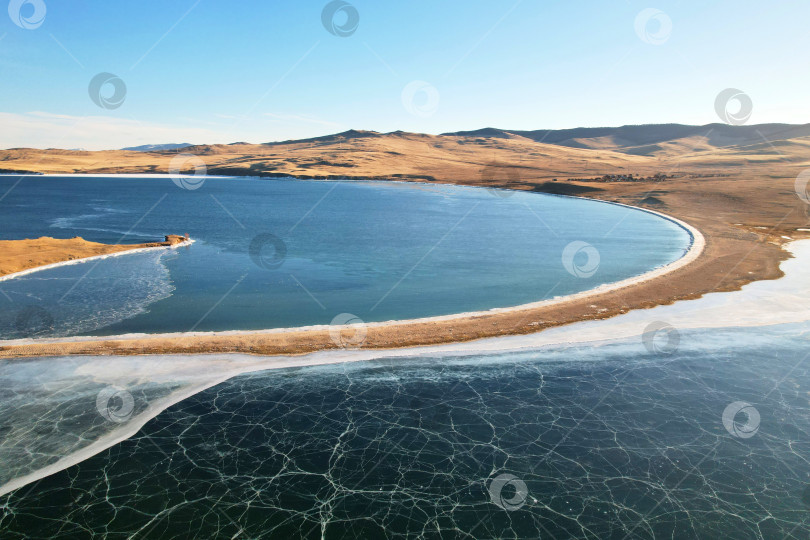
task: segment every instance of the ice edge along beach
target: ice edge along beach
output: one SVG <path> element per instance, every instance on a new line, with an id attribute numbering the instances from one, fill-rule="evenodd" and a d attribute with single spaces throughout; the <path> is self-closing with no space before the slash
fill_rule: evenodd
<path id="1" fill-rule="evenodd" d="M 810 293 L 810 240 L 796 240 L 784 246 L 795 256 L 781 264 L 785 276 L 777 280 L 752 282 L 738 291 L 711 293 L 695 300 L 682 301 L 645 310 L 636 310 L 609 319 L 580 322 L 534 334 L 483 339 L 478 341 L 402 349 L 380 350 L 349 350 L 325 351 L 299 356 L 264 357 L 239 354 L 184 355 L 112 357 L 83 357 L 107 365 L 114 374 L 98 373 L 99 383 L 114 384 L 116 375 L 131 371 L 145 373 L 156 379 L 169 380 L 183 373 L 206 373 L 210 378 L 192 383 L 150 404 L 145 411 L 122 426 L 87 446 L 43 468 L 12 480 L 0 487 L 2 495 L 81 462 L 134 435 L 150 420 L 169 407 L 195 394 L 238 375 L 265 370 L 302 367 L 395 358 L 469 356 L 494 352 L 511 352 L 553 346 L 589 343 L 594 346 L 641 336 L 652 321 L 664 321 L 678 329 L 712 328 L 779 325 L 810 320 L 810 308 L 804 300 Z M 137 364 L 150 361 L 149 366 L 138 369 Z M 31 360 L 10 360 L 24 363 Z M 154 369 L 157 364 L 163 371 Z"/>

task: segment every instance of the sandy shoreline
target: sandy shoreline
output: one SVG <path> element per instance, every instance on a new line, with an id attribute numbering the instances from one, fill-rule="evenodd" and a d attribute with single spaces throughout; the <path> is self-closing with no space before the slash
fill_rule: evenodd
<path id="1" fill-rule="evenodd" d="M 79 264 L 110 257 L 161 249 L 180 247 L 192 244 L 192 240 L 185 240 L 176 235 L 169 235 L 166 241 L 135 244 L 105 244 L 87 241 L 80 237 L 61 239 L 46 237 L 35 239 L 13 240 L 0 240 L 0 282 L 13 279 L 33 273 L 62 266 Z"/>
<path id="2" fill-rule="evenodd" d="M 195 240 L 189 240 L 187 241 L 170 245 L 157 244 L 153 245 L 142 244 L 134 245 L 130 248 L 118 251 L 58 262 L 43 265 L 4 275 L 0 275 L 0 282 L 9 280 L 45 270 L 66 266 L 85 263 L 91 261 L 151 251 L 158 249 L 174 249 L 191 245 Z"/>

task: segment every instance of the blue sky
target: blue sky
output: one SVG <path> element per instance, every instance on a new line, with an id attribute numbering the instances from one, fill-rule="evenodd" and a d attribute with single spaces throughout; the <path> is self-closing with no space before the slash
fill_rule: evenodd
<path id="1" fill-rule="evenodd" d="M 810 2 L 795 0 L 769 4 L 751 1 L 658 2 L 616 1 L 407 1 L 355 0 L 333 19 L 339 28 L 345 21 L 346 9 L 355 9 L 360 23 L 346 38 L 331 34 L 321 22 L 326 1 L 307 0 L 234 2 L 210 0 L 136 1 L 62 0 L 11 0 L 11 14 L 0 13 L 0 126 L 0 148 L 26 146 L 99 149 L 163 142 L 263 142 L 315 136 L 349 129 L 400 130 L 434 133 L 494 126 L 513 130 L 671 122 L 703 124 L 718 121 L 713 104 L 719 91 L 736 87 L 749 95 L 755 107 L 749 122 L 810 122 L 810 104 L 807 99 Z M 101 71 L 114 74 L 126 84 L 124 104 L 111 110 L 100 107 L 87 95 L 90 80 Z M 638 33 L 637 17 L 649 7 L 657 10 Z M 44 6 L 44 19 L 36 19 L 36 2 Z"/>

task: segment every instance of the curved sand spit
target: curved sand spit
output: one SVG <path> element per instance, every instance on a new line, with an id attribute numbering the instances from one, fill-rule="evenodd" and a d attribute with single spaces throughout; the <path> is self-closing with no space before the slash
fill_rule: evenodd
<path id="1" fill-rule="evenodd" d="M 14 340 L 0 341 L 0 357 L 25 357 L 70 354 L 138 354 L 237 352 L 260 354 L 302 354 L 319 350 L 340 348 L 340 341 L 333 339 L 334 327 L 320 325 L 305 327 L 247 331 L 201 332 L 161 334 L 132 334 L 120 336 Z M 367 336 L 364 346 L 372 348 L 389 348 L 436 343 L 461 341 L 489 336 L 493 326 L 497 326 L 500 319 L 519 317 L 523 330 L 508 329 L 498 334 L 526 333 L 557 325 L 555 321 L 539 324 L 533 320 L 537 314 L 548 309 L 599 298 L 665 276 L 685 267 L 699 258 L 707 243 L 700 230 L 679 219 L 656 211 L 613 202 L 599 201 L 608 204 L 614 204 L 656 215 L 680 226 L 690 235 L 690 246 L 685 255 L 674 262 L 635 277 L 603 285 L 580 293 L 511 307 L 495 308 L 490 310 L 414 319 L 361 324 Z M 454 328 L 459 324 L 471 327 L 472 334 L 456 334 Z M 346 326 L 343 331 L 352 334 L 358 329 Z M 72 264 L 89 259 L 49 265 Z M 431 339 L 419 338 L 424 333 L 430 334 Z M 28 273 L 34 269 L 7 277 Z M 132 253 L 140 250 L 114 254 Z"/>
<path id="2" fill-rule="evenodd" d="M 85 263 L 92 261 L 162 249 L 174 249 L 191 245 L 194 241 L 193 238 L 185 241 L 173 244 L 158 243 L 146 245 L 143 247 L 128 248 L 124 245 L 117 245 L 114 247 L 124 247 L 125 249 L 118 251 L 57 262 L 34 267 L 0 276 L 0 282 L 5 281 L 38 272 L 59 267 Z M 83 241 L 84 243 L 93 244 L 92 242 Z"/>

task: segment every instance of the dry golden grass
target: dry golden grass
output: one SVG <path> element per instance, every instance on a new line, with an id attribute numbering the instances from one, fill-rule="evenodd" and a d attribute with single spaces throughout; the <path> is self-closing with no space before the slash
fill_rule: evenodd
<path id="1" fill-rule="evenodd" d="M 8 171 L 27 171 L 48 173 L 168 173 L 172 160 L 180 153 L 197 154 L 206 164 L 209 174 L 271 176 L 289 175 L 301 178 L 373 178 L 439 181 L 480 185 L 492 181 L 492 163 L 499 164 L 500 183 L 529 184 L 555 179 L 592 177 L 608 174 L 629 174 L 642 175 L 683 173 L 709 175 L 744 171 L 755 174 L 769 174 L 776 168 L 787 176 L 810 165 L 810 138 L 750 141 L 743 145 L 717 146 L 725 140 L 716 137 L 694 136 L 637 147 L 616 147 L 615 142 L 601 138 L 578 142 L 599 148 L 576 148 L 542 143 L 515 134 L 504 137 L 440 136 L 396 132 L 390 134 L 350 131 L 342 134 L 301 141 L 266 144 L 200 145 L 177 151 L 151 152 L 117 151 L 86 152 L 82 151 L 16 149 L 0 151 L 0 169 Z"/>
<path id="2" fill-rule="evenodd" d="M 118 244 L 105 244 L 87 241 L 79 237 L 68 239 L 56 239 L 49 237 L 43 237 L 36 239 L 28 239 L 0 241 L 0 276 L 14 273 L 46 265 L 67 261 L 137 249 L 153 247 L 163 247 L 179 241 L 183 238 L 172 234 L 174 241 L 124 245 Z"/>

